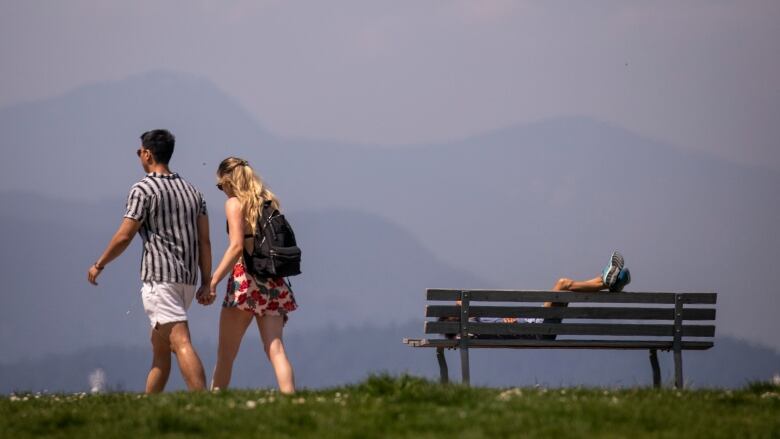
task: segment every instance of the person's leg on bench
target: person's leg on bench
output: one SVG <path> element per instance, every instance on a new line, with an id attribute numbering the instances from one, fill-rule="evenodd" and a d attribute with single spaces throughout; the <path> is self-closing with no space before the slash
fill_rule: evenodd
<path id="1" fill-rule="evenodd" d="M 597 292 L 607 288 L 601 277 L 596 277 L 591 279 L 582 281 L 578 281 L 567 278 L 560 278 L 555 284 L 552 290 L 557 291 L 586 292 Z M 563 303 L 558 303 L 546 302 L 543 307 L 560 306 L 567 306 Z"/>
<path id="2" fill-rule="evenodd" d="M 562 278 L 558 280 L 552 290 L 555 291 L 589 292 L 596 292 L 607 288 L 600 277 L 595 277 L 595 278 L 583 281 L 578 281 L 567 278 Z"/>

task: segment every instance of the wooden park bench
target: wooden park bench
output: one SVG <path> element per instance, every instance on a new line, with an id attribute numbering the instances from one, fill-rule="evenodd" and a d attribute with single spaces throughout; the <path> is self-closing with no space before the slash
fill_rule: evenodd
<path id="1" fill-rule="evenodd" d="M 425 322 L 425 334 L 441 334 L 440 338 L 413 339 L 405 338 L 403 342 L 412 347 L 435 348 L 443 384 L 448 382 L 448 369 L 443 349 L 460 349 L 462 383 L 469 384 L 469 348 L 553 349 L 628 349 L 649 351 L 654 387 L 661 387 L 661 377 L 657 355 L 657 350 L 674 352 L 675 388 L 683 388 L 682 350 L 705 350 L 713 347 L 717 293 L 628 292 L 617 293 L 605 292 L 592 293 L 549 291 L 427 289 L 427 300 L 436 302 L 449 301 L 454 303 L 426 305 L 425 316 L 438 319 Z M 479 323 L 474 320 L 481 317 L 516 317 L 545 319 L 544 323 Z M 542 302 L 553 302 L 562 306 L 544 307 L 538 306 Z M 567 306 L 584 302 L 587 306 Z M 506 302 L 512 305 L 502 305 L 498 302 Z M 459 299 L 462 305 L 454 304 Z"/>

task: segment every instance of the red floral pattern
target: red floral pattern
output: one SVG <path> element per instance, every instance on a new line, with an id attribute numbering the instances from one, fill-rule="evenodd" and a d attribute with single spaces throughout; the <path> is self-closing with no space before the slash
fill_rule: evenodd
<path id="1" fill-rule="evenodd" d="M 297 304 L 293 293 L 289 287 L 282 278 L 255 278 L 247 273 L 242 260 L 238 260 L 233 269 L 232 275 L 227 282 L 227 292 L 223 302 L 223 307 L 234 307 L 248 311 L 260 316 L 269 315 L 283 315 L 287 321 L 287 314 L 297 309 Z"/>

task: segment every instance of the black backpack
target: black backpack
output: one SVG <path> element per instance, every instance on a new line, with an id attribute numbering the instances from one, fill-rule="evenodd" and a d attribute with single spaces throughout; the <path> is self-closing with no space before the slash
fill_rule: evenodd
<path id="1" fill-rule="evenodd" d="M 292 228 L 283 215 L 271 206 L 271 201 L 264 201 L 261 212 L 258 217 L 254 239 L 254 251 L 250 254 L 244 249 L 244 259 L 248 272 L 253 275 L 261 277 L 286 277 L 300 274 L 301 251 L 297 244 Z"/>

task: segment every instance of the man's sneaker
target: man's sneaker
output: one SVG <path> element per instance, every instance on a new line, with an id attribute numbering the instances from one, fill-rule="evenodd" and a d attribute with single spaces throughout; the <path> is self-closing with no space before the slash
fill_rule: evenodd
<path id="1" fill-rule="evenodd" d="M 602 273 L 602 280 L 604 285 L 610 288 L 615 284 L 618 275 L 620 271 L 624 266 L 624 258 L 617 250 L 613 252 L 607 265 L 604 269 Z"/>
<path id="2" fill-rule="evenodd" d="M 631 282 L 631 276 L 630 271 L 626 266 L 620 270 L 615 281 L 614 285 L 609 288 L 609 292 L 619 292 L 623 290 L 623 288 Z"/>

